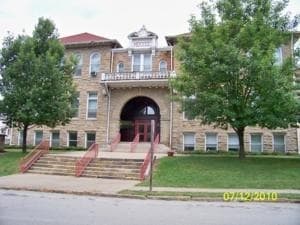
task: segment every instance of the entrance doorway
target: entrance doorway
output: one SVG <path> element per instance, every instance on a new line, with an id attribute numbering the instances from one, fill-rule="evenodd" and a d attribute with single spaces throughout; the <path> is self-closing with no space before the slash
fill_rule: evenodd
<path id="1" fill-rule="evenodd" d="M 147 97 L 135 97 L 127 102 L 124 106 L 121 113 L 120 124 L 121 141 L 129 142 L 133 140 L 138 133 L 139 135 L 140 142 L 149 142 L 151 137 L 150 138 L 151 132 L 151 120 L 155 120 L 155 127 L 154 134 L 155 136 L 160 133 L 160 117 L 159 108 L 157 104 L 151 99 Z"/>

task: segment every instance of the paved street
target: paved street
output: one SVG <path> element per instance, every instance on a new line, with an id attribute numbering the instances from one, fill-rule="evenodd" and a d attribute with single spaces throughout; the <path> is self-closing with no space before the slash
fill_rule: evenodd
<path id="1" fill-rule="evenodd" d="M 280 203 L 256 203 L 194 202 L 172 201 L 142 200 L 110 198 L 83 196 L 60 194 L 20 191 L 0 190 L 0 225 L 91 225 L 158 225 L 165 225 L 169 224 L 176 225 L 202 225 L 227 225 L 231 224 L 238 225 L 251 225 L 255 224 L 266 225 L 300 225 L 300 204 Z"/>

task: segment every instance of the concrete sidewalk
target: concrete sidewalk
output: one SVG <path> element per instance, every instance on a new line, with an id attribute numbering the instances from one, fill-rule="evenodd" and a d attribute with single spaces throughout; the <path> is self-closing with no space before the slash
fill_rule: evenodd
<path id="1" fill-rule="evenodd" d="M 115 195 L 121 190 L 133 188 L 140 181 L 110 179 L 92 178 L 81 177 L 65 176 L 46 175 L 25 173 L 26 174 L 17 174 L 8 176 L 0 177 L 0 188 L 5 189 L 25 190 L 40 191 L 55 192 L 81 194 L 104 195 Z"/>

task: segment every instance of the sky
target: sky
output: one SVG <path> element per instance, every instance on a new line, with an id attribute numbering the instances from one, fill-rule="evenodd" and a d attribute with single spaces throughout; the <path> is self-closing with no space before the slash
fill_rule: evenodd
<path id="1" fill-rule="evenodd" d="M 117 39 L 124 47 L 128 47 L 128 42 L 127 35 L 132 32 L 137 31 L 144 25 L 149 30 L 159 35 L 159 46 L 165 46 L 166 44 L 164 37 L 167 35 L 173 35 L 188 32 L 189 28 L 188 20 L 192 14 L 199 15 L 199 10 L 196 6 L 203 0 L 110 0 L 0 0 L 0 46 L 8 31 L 15 35 L 25 33 L 31 35 L 39 17 L 51 18 L 55 24 L 61 37 L 86 32 L 112 39 Z M 293 15 L 300 13 L 300 0 L 291 0 L 287 10 Z"/>

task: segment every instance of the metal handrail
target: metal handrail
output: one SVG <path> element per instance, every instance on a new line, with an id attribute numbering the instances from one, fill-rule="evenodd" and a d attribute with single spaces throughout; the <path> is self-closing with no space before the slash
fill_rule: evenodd
<path id="1" fill-rule="evenodd" d="M 33 151 L 26 155 L 20 162 L 19 169 L 21 173 L 23 173 L 27 171 L 40 157 L 47 153 L 48 153 L 50 147 L 49 145 L 49 141 L 45 140 L 40 143 L 40 144 L 35 147 Z"/>
<path id="2" fill-rule="evenodd" d="M 140 168 L 140 179 L 143 180 L 145 179 L 146 173 L 148 168 L 150 164 L 151 156 L 151 147 L 150 147 L 146 156 L 144 159 L 143 163 Z M 159 142 L 159 135 L 158 133 L 154 141 L 153 146 L 153 152 L 157 151 L 156 150 L 156 148 Z"/>
<path id="3" fill-rule="evenodd" d="M 133 152 L 134 152 L 134 151 L 136 148 L 139 142 L 139 139 L 140 135 L 138 132 L 135 137 L 131 143 L 130 146 L 130 151 Z"/>
<path id="4" fill-rule="evenodd" d="M 113 140 L 110 146 L 110 150 L 111 152 L 115 150 L 121 139 L 121 135 L 119 132 Z"/>
<path id="5" fill-rule="evenodd" d="M 98 144 L 93 143 L 89 148 L 85 154 L 82 158 L 76 161 L 75 168 L 75 176 L 79 177 L 80 176 L 81 176 L 85 169 L 91 161 L 97 157 L 99 149 Z"/>

